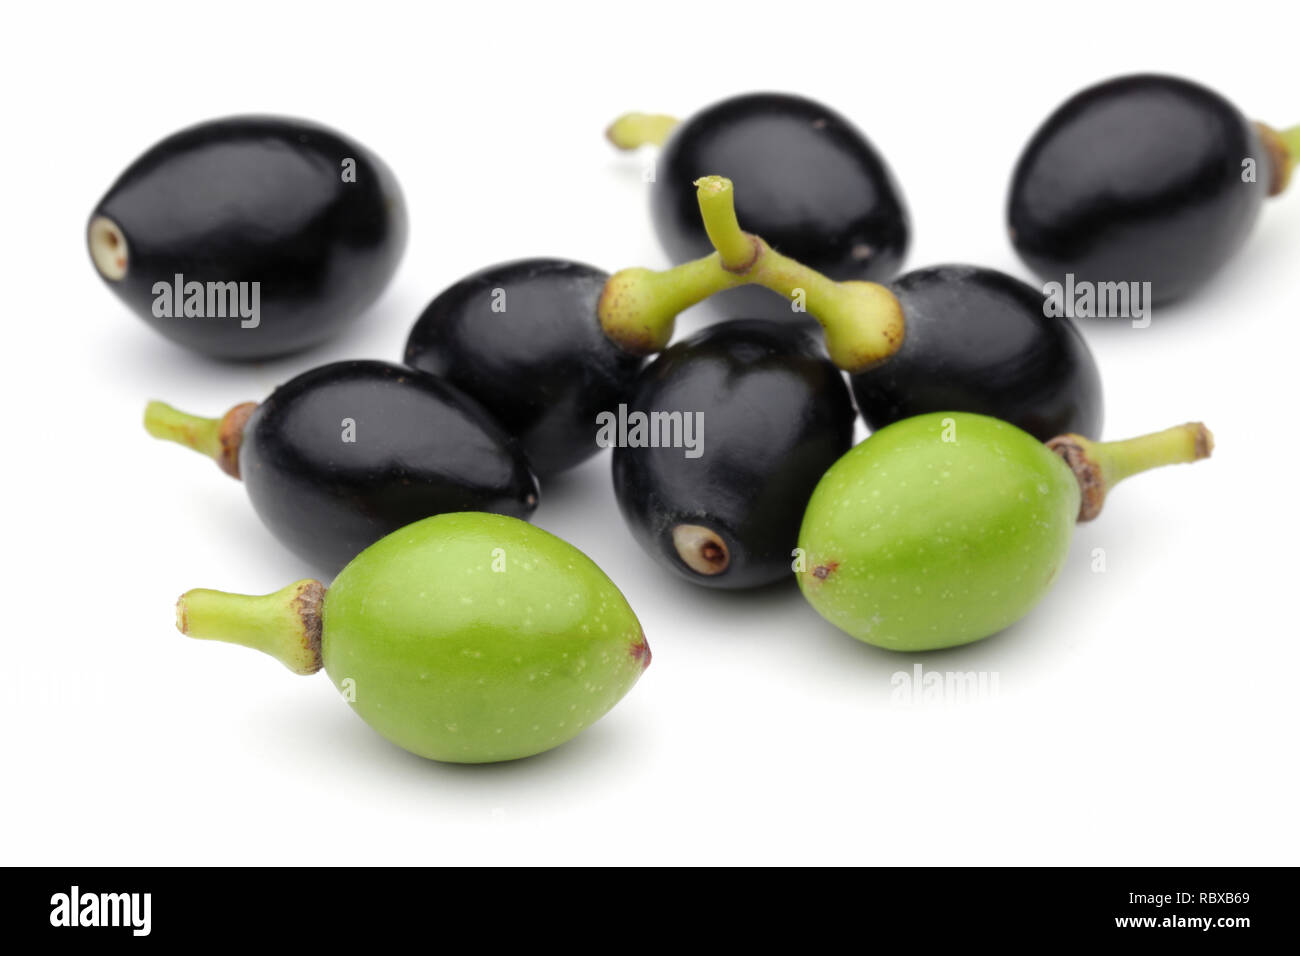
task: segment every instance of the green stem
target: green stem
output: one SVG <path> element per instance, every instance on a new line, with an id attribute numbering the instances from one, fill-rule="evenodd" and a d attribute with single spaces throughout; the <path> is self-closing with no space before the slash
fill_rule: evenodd
<path id="1" fill-rule="evenodd" d="M 1300 125 L 1298 125 L 1278 132 L 1279 137 L 1287 149 L 1290 156 L 1292 165 L 1300 160 Z"/>
<path id="2" fill-rule="evenodd" d="M 1110 487 L 1131 476 L 1166 465 L 1193 462 L 1209 456 L 1213 448 L 1212 433 L 1201 423 L 1189 423 L 1128 440 L 1092 444 L 1091 454 L 1101 467 L 1105 480 Z"/>
<path id="3" fill-rule="evenodd" d="M 881 284 L 859 281 L 837 282 L 808 267 L 773 250 L 765 241 L 742 231 L 735 214 L 733 182 L 723 177 L 707 175 L 695 183 L 706 230 L 722 260 L 747 281 L 783 295 L 791 301 L 792 311 L 797 308 L 808 312 L 823 327 L 829 356 L 838 367 L 850 373 L 862 372 L 890 356 L 903 344 L 904 316 L 897 298 Z M 748 245 L 747 261 L 740 251 Z"/>
<path id="4" fill-rule="evenodd" d="M 1277 196 L 1286 191 L 1295 169 L 1300 160 L 1300 126 L 1295 126 L 1285 130 L 1278 130 L 1265 123 L 1256 122 L 1255 127 L 1270 158 L 1271 178 L 1268 184 L 1269 196 Z"/>
<path id="5" fill-rule="evenodd" d="M 1168 465 L 1193 462 L 1210 456 L 1214 446 L 1212 432 L 1202 423 L 1189 423 L 1124 441 L 1095 442 L 1078 435 L 1066 435 L 1050 440 L 1046 445 L 1065 460 L 1079 481 L 1081 491 L 1080 522 L 1091 520 L 1099 514 L 1109 491 L 1124 479 L 1143 472 Z"/>
<path id="6" fill-rule="evenodd" d="M 321 611 L 326 590 L 318 580 L 304 579 L 271 594 L 252 596 L 205 589 L 191 590 L 182 595 L 176 604 L 176 624 L 181 633 L 200 639 L 215 640 L 242 645 L 271 655 L 295 673 L 306 675 L 314 673 L 321 668 Z"/>
<path id="7" fill-rule="evenodd" d="M 214 459 L 222 470 L 238 479 L 239 473 L 238 459 L 243 430 L 251 414 L 257 407 L 256 403 L 243 403 L 234 407 L 219 419 L 190 415 L 160 401 L 152 401 L 147 404 L 144 416 L 145 429 L 153 437 L 178 443 Z"/>
<path id="8" fill-rule="evenodd" d="M 1300 162 L 1300 124 L 1276 133 L 1286 152 L 1285 167 L 1282 179 L 1281 189 L 1285 189 L 1286 185 L 1290 180 L 1296 167 Z"/>
<path id="9" fill-rule="evenodd" d="M 721 263 L 728 271 L 742 273 L 754 265 L 759 253 L 759 249 L 754 237 L 744 232 L 739 225 L 734 204 L 734 189 L 729 180 L 718 176 L 707 176 L 696 181 L 697 200 L 706 234 L 719 255 Z"/>
<path id="10" fill-rule="evenodd" d="M 607 336 L 624 350 L 637 355 L 648 355 L 664 349 L 672 338 L 676 317 L 680 312 L 718 292 L 744 284 L 743 278 L 725 270 L 720 263 L 718 253 L 662 271 L 637 268 L 626 269 L 611 275 L 602 292 L 597 310 L 600 323 Z"/>
<path id="11" fill-rule="evenodd" d="M 610 338 L 629 351 L 644 355 L 663 348 L 671 338 L 675 316 L 684 307 L 725 289 L 748 284 L 761 285 L 790 299 L 792 311 L 806 311 L 822 325 L 830 358 L 840 368 L 851 373 L 864 371 L 893 354 L 902 344 L 904 329 L 903 311 L 896 297 L 885 286 L 861 281 L 837 282 L 773 250 L 763 239 L 744 232 L 736 219 L 733 183 L 723 177 L 709 176 L 696 181 L 697 196 L 706 232 L 717 250 L 716 254 L 659 274 L 645 269 L 626 270 L 611 277 L 598 308 L 602 326 Z"/>
<path id="12" fill-rule="evenodd" d="M 178 443 L 216 460 L 220 454 L 221 448 L 219 437 L 221 420 L 191 415 L 160 401 L 150 401 L 146 407 L 144 417 L 145 430 L 153 437 Z"/>
<path id="13" fill-rule="evenodd" d="M 669 115 L 630 112 L 621 116 L 607 127 L 606 136 L 612 144 L 620 150 L 631 151 L 643 145 L 661 146 L 674 129 L 679 125 L 679 120 Z"/>

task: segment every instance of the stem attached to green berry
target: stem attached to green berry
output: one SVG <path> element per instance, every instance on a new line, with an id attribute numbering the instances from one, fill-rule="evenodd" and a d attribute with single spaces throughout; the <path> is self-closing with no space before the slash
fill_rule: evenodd
<path id="1" fill-rule="evenodd" d="M 807 312 L 822 325 L 829 355 L 838 367 L 850 373 L 862 372 L 892 355 L 902 344 L 904 329 L 903 311 L 895 295 L 882 285 L 859 281 L 837 282 L 775 251 L 762 238 L 743 232 L 736 218 L 733 183 L 723 177 L 709 176 L 696 181 L 697 196 L 705 229 L 717 252 L 661 273 L 643 269 L 624 270 L 611 276 L 597 309 L 603 329 L 615 343 L 639 355 L 661 350 L 670 341 L 677 313 L 719 291 L 742 285 L 758 284 L 790 299 L 792 312 Z"/>
<path id="2" fill-rule="evenodd" d="M 1193 462 L 1210 456 L 1214 446 L 1212 433 L 1201 423 L 1189 423 L 1128 440 L 1109 442 L 1095 442 L 1075 434 L 1062 435 L 1047 442 L 1047 447 L 1063 458 L 1078 480 L 1081 492 L 1079 522 L 1091 521 L 1099 514 L 1109 491 L 1122 480 L 1148 470 L 1173 464 Z"/>
<path id="3" fill-rule="evenodd" d="M 606 137 L 618 149 L 628 151 L 634 150 L 643 145 L 661 146 L 672 132 L 679 124 L 679 120 L 669 115 L 630 112 L 621 116 L 606 128 Z"/>
<path id="4" fill-rule="evenodd" d="M 309 675 L 321 669 L 322 608 L 326 589 L 319 581 L 305 578 L 269 595 L 242 595 L 206 589 L 191 590 L 180 597 L 176 607 L 176 624 L 181 633 L 200 639 L 217 640 L 241 645 L 270 654 L 296 674 Z"/>
<path id="5" fill-rule="evenodd" d="M 144 421 L 145 429 L 155 438 L 172 441 L 190 448 L 214 459 L 222 470 L 236 479 L 240 477 L 238 459 L 243 430 L 249 418 L 257 407 L 257 403 L 248 402 L 235 406 L 219 419 L 190 415 L 160 401 L 150 401 L 146 407 Z"/>

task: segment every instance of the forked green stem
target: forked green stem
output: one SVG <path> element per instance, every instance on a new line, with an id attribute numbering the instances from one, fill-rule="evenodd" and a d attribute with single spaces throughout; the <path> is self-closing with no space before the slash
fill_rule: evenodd
<path id="1" fill-rule="evenodd" d="M 176 606 L 176 624 L 181 633 L 200 639 L 215 640 L 242 645 L 271 655 L 295 673 L 305 675 L 314 673 L 321 668 L 322 607 L 326 589 L 319 581 L 305 578 L 269 595 L 244 595 L 206 589 L 191 590 L 180 597 Z"/>
<path id="2" fill-rule="evenodd" d="M 792 312 L 807 312 L 823 326 L 829 356 L 839 368 L 852 373 L 863 371 L 893 354 L 903 343 L 904 321 L 900 302 L 887 288 L 872 282 L 836 282 L 772 249 L 765 241 L 742 230 L 735 215 L 733 183 L 724 177 L 708 176 L 696 181 L 697 197 L 706 232 L 717 251 L 712 255 L 659 273 L 643 269 L 625 270 L 610 277 L 598 308 L 601 324 L 610 338 L 629 351 L 644 355 L 663 348 L 670 341 L 676 316 L 684 308 L 725 289 L 754 283 L 789 298 Z"/>
<path id="3" fill-rule="evenodd" d="M 1072 434 L 1057 437 L 1047 443 L 1048 448 L 1060 455 L 1075 474 L 1081 489 L 1080 522 L 1092 520 L 1100 513 L 1107 494 L 1116 484 L 1133 475 L 1167 465 L 1193 462 L 1210 456 L 1214 446 L 1212 433 L 1201 423 L 1189 423 L 1123 441 L 1097 442 Z"/>
<path id="4" fill-rule="evenodd" d="M 677 118 L 662 114 L 651 114 L 636 112 L 630 112 L 621 116 L 606 128 L 606 137 L 618 149 L 628 151 L 634 150 L 643 145 L 661 146 L 680 122 Z"/>
<path id="5" fill-rule="evenodd" d="M 222 470 L 234 477 L 239 478 L 238 456 L 244 427 L 257 405 L 251 402 L 237 405 L 220 418 L 208 418 L 188 414 L 160 401 L 152 401 L 147 404 L 144 416 L 145 429 L 153 437 L 178 443 L 214 459 Z"/>

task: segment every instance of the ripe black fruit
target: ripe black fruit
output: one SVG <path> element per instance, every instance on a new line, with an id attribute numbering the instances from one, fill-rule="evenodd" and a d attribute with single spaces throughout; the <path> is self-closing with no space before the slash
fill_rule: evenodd
<path id="1" fill-rule="evenodd" d="M 1282 191 L 1294 161 L 1287 144 L 1297 131 L 1280 134 L 1250 122 L 1227 100 L 1205 87 L 1171 76 L 1135 75 L 1114 79 L 1079 92 L 1055 111 L 1035 133 L 1018 161 L 1011 184 L 1008 215 L 1012 243 L 1025 262 L 1044 279 L 1062 281 L 1067 273 L 1087 282 L 1151 282 L 1151 300 L 1159 304 L 1184 296 L 1211 276 L 1246 241 L 1266 195 Z"/>
<path id="2" fill-rule="evenodd" d="M 789 577 L 801 519 L 809 498 L 824 471 L 851 447 L 854 413 L 842 377 L 812 337 L 799 327 L 766 320 L 736 320 L 717 324 L 668 348 L 640 373 L 628 407 L 629 422 L 636 413 L 680 413 L 683 418 L 701 413 L 703 440 L 698 457 L 689 457 L 683 447 L 616 447 L 613 458 L 614 489 L 621 511 L 641 546 L 656 560 L 694 583 L 723 588 L 754 587 Z M 659 432 L 655 418 L 648 418 L 648 433 Z"/>
<path id="3" fill-rule="evenodd" d="M 948 265 L 912 271 L 888 285 L 901 305 L 907 329 L 900 349 L 877 366 L 851 377 L 852 390 L 863 418 L 873 430 L 911 416 L 940 411 L 972 412 L 1002 419 L 1044 441 L 1064 432 L 1099 438 L 1103 409 L 1100 376 L 1088 346 L 1069 318 L 1045 316 L 1043 293 L 1016 279 L 990 269 Z"/>
<path id="4" fill-rule="evenodd" d="M 487 511 L 525 519 L 535 510 L 539 490 L 520 449 L 486 410 L 448 383 L 416 370 L 380 361 L 344 361 L 311 369 L 278 388 L 260 406 L 240 405 L 220 421 L 196 419 L 154 402 L 146 414 L 146 427 L 157 437 L 173 439 L 213 455 L 225 469 L 243 480 L 258 516 L 283 543 L 324 570 L 336 571 L 380 537 L 423 517 L 455 511 Z"/>
<path id="5" fill-rule="evenodd" d="M 707 107 L 675 128 L 662 149 L 651 191 L 651 214 L 660 242 L 675 263 L 709 254 L 713 250 L 701 222 L 693 183 L 705 175 L 719 174 L 736 183 L 738 217 L 748 231 L 763 237 L 774 249 L 836 280 L 888 280 L 901 266 L 909 241 L 908 215 L 899 189 L 884 159 L 853 124 L 821 103 L 777 92 L 737 96 Z M 730 291 L 720 301 L 747 315 L 790 319 L 790 303 L 760 288 Z"/>
<path id="6" fill-rule="evenodd" d="M 406 343 L 405 363 L 441 376 L 483 403 L 521 443 L 538 475 L 548 476 L 573 466 L 596 453 L 596 415 L 621 403 L 642 360 L 614 345 L 602 332 L 596 310 L 609 275 L 588 265 L 557 259 L 528 259 L 496 265 L 462 279 L 436 297 L 417 320 Z"/>
<path id="7" fill-rule="evenodd" d="M 396 179 L 380 159 L 358 143 L 332 130 L 301 120 L 267 117 L 237 117 L 196 125 L 160 141 L 129 166 L 94 209 L 87 231 L 92 260 L 110 288 L 147 323 L 175 342 L 211 356 L 232 359 L 261 359 L 306 349 L 335 334 L 376 299 L 394 273 L 406 243 L 406 210 Z"/>

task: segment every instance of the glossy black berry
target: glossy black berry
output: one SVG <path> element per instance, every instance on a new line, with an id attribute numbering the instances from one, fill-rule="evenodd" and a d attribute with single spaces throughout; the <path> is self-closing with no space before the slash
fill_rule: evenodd
<path id="1" fill-rule="evenodd" d="M 92 259 L 103 280 L 134 312 L 167 338 L 204 354 L 225 359 L 262 359 L 299 351 L 322 342 L 359 316 L 380 294 L 397 268 L 407 237 L 406 211 L 399 186 L 385 164 L 362 145 L 330 129 L 301 120 L 271 117 L 237 117 L 199 124 L 167 137 L 144 153 L 123 172 L 91 213 L 87 236 Z"/>
<path id="2" fill-rule="evenodd" d="M 279 387 L 262 404 L 238 406 L 220 420 L 193 418 L 157 402 L 149 405 L 145 425 L 154 436 L 175 440 L 212 455 L 228 471 L 242 479 L 257 514 L 278 539 L 317 568 L 333 573 L 378 539 L 421 518 L 448 512 L 477 511 L 527 518 L 537 506 L 538 488 L 521 449 L 484 408 L 453 386 L 427 373 L 386 362 L 363 360 L 332 363 L 307 371 Z"/>
<path id="3" fill-rule="evenodd" d="M 405 349 L 405 363 L 445 378 L 486 406 L 521 443 L 538 475 L 548 476 L 572 467 L 596 453 L 596 417 L 621 403 L 642 360 L 615 346 L 601 330 L 596 308 L 609 276 L 592 266 L 561 259 L 529 259 L 495 265 L 465 277 L 437 296 L 426 308 L 411 330 Z"/>
<path id="4" fill-rule="evenodd" d="M 1068 432 L 1098 439 L 1102 427 L 1103 407 L 1100 376 L 1087 344 L 1069 318 L 1047 315 L 1042 292 L 1001 272 L 971 266 L 947 265 L 912 271 L 889 285 L 902 306 L 906 330 L 900 350 L 870 370 L 851 376 L 852 389 L 862 417 L 873 430 L 910 416 L 943 411 L 973 412 L 1003 419 L 1044 441 Z"/>
<path id="5" fill-rule="evenodd" d="M 669 347 L 641 372 L 625 413 L 616 424 L 618 445 L 613 456 L 614 489 L 621 510 L 638 543 L 659 563 L 694 583 L 721 588 L 747 588 L 790 578 L 800 522 L 809 497 L 824 472 L 852 445 L 854 412 L 841 374 L 824 355 L 818 341 L 797 326 L 766 320 L 737 320 L 719 323 Z"/>
<path id="6" fill-rule="evenodd" d="M 1185 296 L 1211 277 L 1243 245 L 1271 188 L 1277 187 L 1286 155 L 1274 134 L 1271 146 L 1261 138 L 1261 131 L 1222 96 L 1198 84 L 1171 76 L 1137 75 L 1110 80 L 1076 94 L 1056 110 L 1034 134 L 1017 163 L 1010 188 L 1008 219 L 1012 243 L 1025 262 L 1045 280 L 1063 281 L 1068 273 L 1083 282 L 1150 282 L 1152 302 L 1163 303 Z"/>

